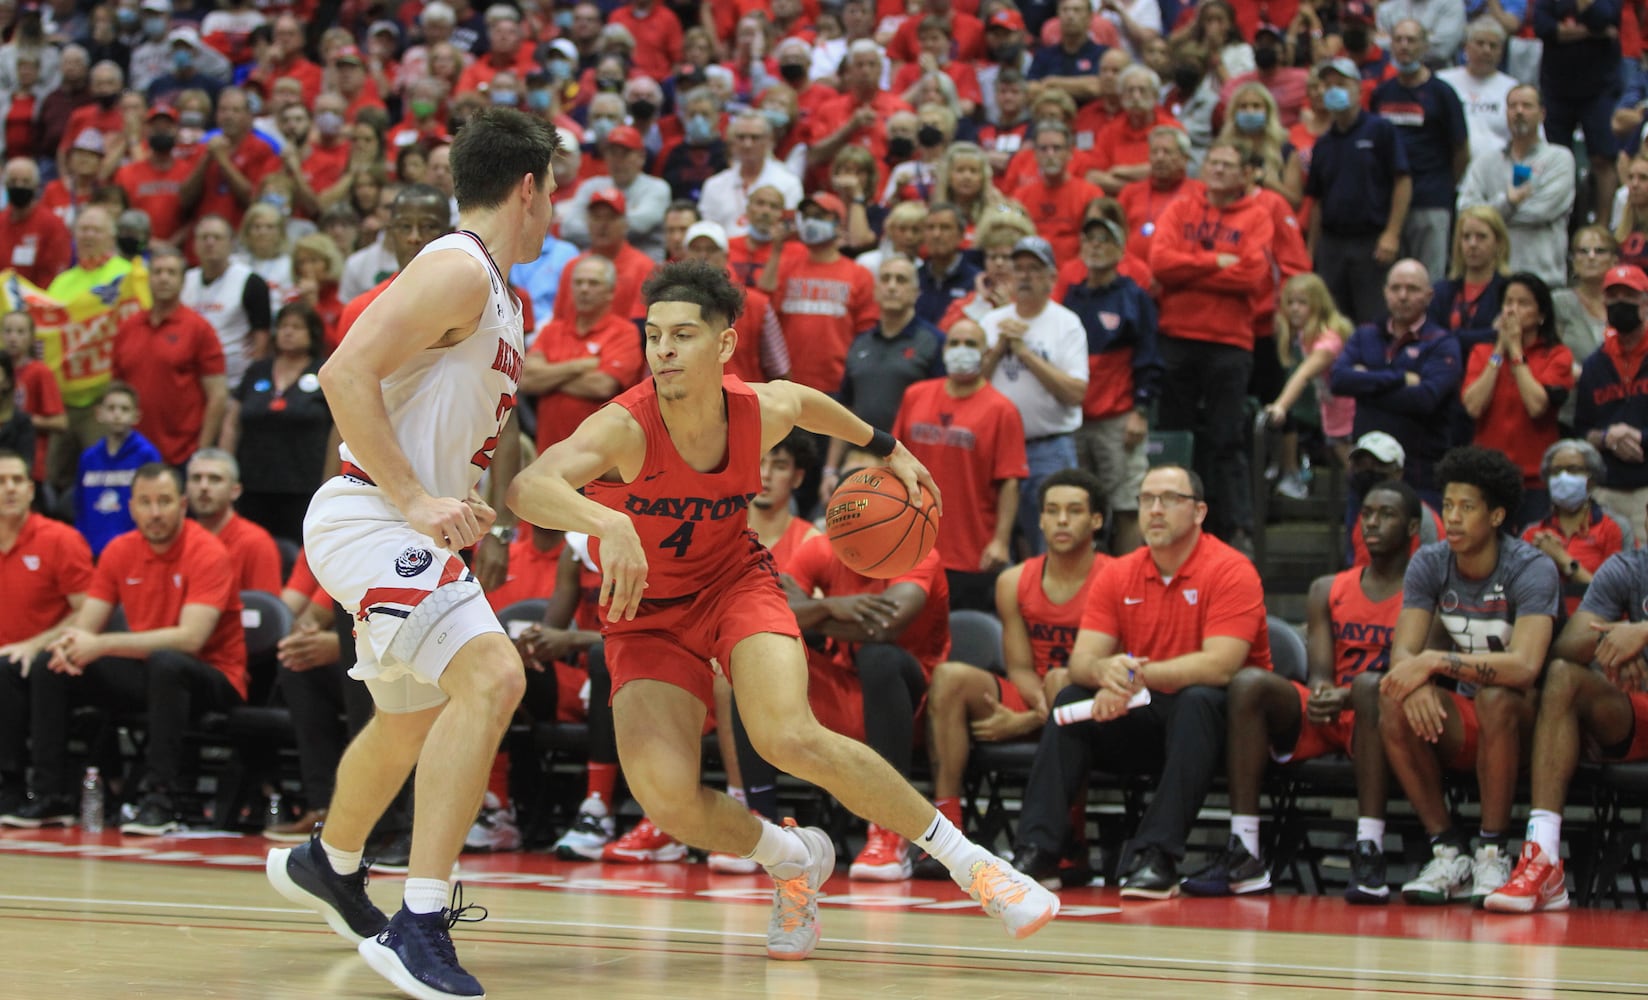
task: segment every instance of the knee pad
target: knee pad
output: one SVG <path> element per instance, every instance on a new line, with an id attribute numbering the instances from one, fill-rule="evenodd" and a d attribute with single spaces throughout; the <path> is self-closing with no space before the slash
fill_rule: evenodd
<path id="1" fill-rule="evenodd" d="M 463 620 L 472 603 L 478 601 L 487 614 L 491 615 L 490 609 L 485 603 L 484 594 L 478 582 L 471 578 L 440 586 L 420 602 L 400 625 L 386 650 L 389 656 L 410 666 L 417 664 L 420 657 L 430 655 L 433 649 L 440 648 L 446 659 L 456 652 L 456 647 L 445 649 L 452 627 Z M 464 639 L 470 638 L 467 630 Z"/>

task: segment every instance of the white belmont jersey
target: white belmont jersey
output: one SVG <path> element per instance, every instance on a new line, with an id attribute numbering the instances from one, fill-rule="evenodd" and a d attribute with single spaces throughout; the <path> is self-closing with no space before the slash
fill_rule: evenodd
<path id="1" fill-rule="evenodd" d="M 433 496 L 465 499 L 491 462 L 501 428 L 515 404 L 523 360 L 523 319 L 521 305 L 478 237 L 464 231 L 443 236 L 425 245 L 419 256 L 447 250 L 461 250 L 484 264 L 492 287 L 476 331 L 455 346 L 424 350 L 381 383 L 388 415 L 401 448 L 421 485 Z M 339 448 L 343 461 L 355 464 L 346 443 Z"/>

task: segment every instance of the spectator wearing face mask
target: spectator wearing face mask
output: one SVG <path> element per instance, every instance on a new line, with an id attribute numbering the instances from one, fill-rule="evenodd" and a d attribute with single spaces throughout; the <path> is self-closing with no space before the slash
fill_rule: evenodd
<path id="1" fill-rule="evenodd" d="M 1220 105 L 1228 110 L 1237 89 L 1248 83 L 1254 82 L 1262 84 L 1275 100 L 1282 126 L 1290 129 L 1297 123 L 1307 100 L 1308 70 L 1283 64 L 1285 43 L 1283 30 L 1274 24 L 1260 24 L 1254 36 L 1253 49 L 1256 70 L 1234 75 L 1221 88 Z"/>
<path id="2" fill-rule="evenodd" d="M 1592 499 L 1592 490 L 1604 482 L 1605 469 L 1602 457 L 1587 441 L 1563 438 L 1546 449 L 1540 464 L 1541 480 L 1550 497 L 1551 509 L 1547 516 L 1532 521 L 1522 533 L 1523 540 L 1537 547 L 1555 563 L 1563 584 L 1565 613 L 1571 616 L 1576 611 L 1593 576 L 1607 558 L 1633 545 L 1629 525 L 1609 513 Z"/>
<path id="3" fill-rule="evenodd" d="M 1643 367 L 1648 355 L 1648 337 L 1643 318 L 1648 309 L 1648 276 L 1635 266 L 1621 265 L 1610 270 L 1603 281 L 1608 330 L 1601 347 L 1583 363 L 1576 390 L 1575 431 L 1601 453 L 1605 467 L 1607 487 L 1593 487 L 1593 496 L 1612 512 L 1629 520 L 1635 539 L 1648 538 L 1648 463 L 1644 462 L 1643 428 L 1648 426 L 1648 384 Z"/>
<path id="4" fill-rule="evenodd" d="M 121 167 L 114 175 L 113 182 L 129 193 L 131 207 L 142 210 L 148 216 L 152 237 L 168 242 L 182 227 L 184 220 L 180 191 L 192 168 L 187 160 L 173 155 L 176 145 L 177 113 L 167 105 L 151 107 L 146 117 L 144 155 Z"/>

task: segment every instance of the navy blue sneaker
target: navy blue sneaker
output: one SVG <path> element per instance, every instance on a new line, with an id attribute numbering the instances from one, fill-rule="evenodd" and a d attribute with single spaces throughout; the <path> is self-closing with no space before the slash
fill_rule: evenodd
<path id="1" fill-rule="evenodd" d="M 268 854 L 265 873 L 273 887 L 289 901 L 320 913 L 335 932 L 356 945 L 379 934 L 390 921 L 366 894 L 368 868 L 364 863 L 353 875 L 343 876 L 335 872 L 316 834 L 305 844 L 292 848 L 274 849 Z"/>
<path id="2" fill-rule="evenodd" d="M 484 1000 L 485 992 L 480 983 L 459 965 L 450 935 L 450 928 L 458 922 L 475 922 L 485 918 L 485 908 L 462 905 L 461 886 L 454 891 L 453 908 L 430 914 L 414 914 L 403 906 L 376 937 L 361 942 L 357 950 L 373 969 L 405 993 L 420 1000 Z M 480 916 L 464 917 L 468 910 L 481 909 Z"/>

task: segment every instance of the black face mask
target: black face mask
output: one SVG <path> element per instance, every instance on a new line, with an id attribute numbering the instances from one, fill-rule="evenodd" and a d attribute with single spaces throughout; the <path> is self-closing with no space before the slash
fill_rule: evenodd
<path id="1" fill-rule="evenodd" d="M 113 108 L 121 95 L 117 94 L 100 95 L 96 100 L 99 105 L 105 110 L 109 110 Z"/>
<path id="2" fill-rule="evenodd" d="M 907 137 L 899 136 L 889 139 L 887 143 L 888 157 L 890 161 L 899 161 L 907 159 L 914 154 L 915 142 Z"/>
<path id="3" fill-rule="evenodd" d="M 647 100 L 637 100 L 629 103 L 628 110 L 632 117 L 638 119 L 650 119 L 657 113 L 657 105 Z"/>
<path id="4" fill-rule="evenodd" d="M 1279 53 L 1273 46 L 1258 47 L 1254 51 L 1255 64 L 1259 70 L 1266 71 L 1274 69 L 1279 64 Z"/>
<path id="5" fill-rule="evenodd" d="M 808 65 L 792 63 L 790 64 L 780 64 L 779 69 L 782 78 L 793 87 L 798 87 L 806 81 L 808 74 Z"/>
<path id="6" fill-rule="evenodd" d="M 927 148 L 936 148 L 944 142 L 944 137 L 941 129 L 932 125 L 922 125 L 918 132 L 918 141 L 921 146 Z"/>
<path id="7" fill-rule="evenodd" d="M 27 209 L 33 202 L 36 196 L 36 189 L 31 187 L 20 187 L 6 186 L 6 192 L 9 203 L 12 207 L 20 210 Z"/>
<path id="8" fill-rule="evenodd" d="M 1341 36 L 1345 48 L 1352 52 L 1362 52 L 1366 50 L 1369 39 L 1367 27 L 1359 25 L 1345 26 Z"/>
<path id="9" fill-rule="evenodd" d="M 142 253 L 146 245 L 146 241 L 138 237 L 119 236 L 116 241 L 118 250 L 120 255 L 127 258 L 136 258 Z"/>
<path id="10" fill-rule="evenodd" d="M 1642 322 L 1639 308 L 1635 303 L 1625 302 L 1617 302 L 1606 305 L 1606 316 L 1608 325 L 1618 333 L 1628 335 L 1634 333 L 1642 327 Z"/>
<path id="11" fill-rule="evenodd" d="M 169 133 L 160 133 L 150 137 L 149 142 L 150 149 L 156 154 L 162 156 L 167 156 L 174 150 L 176 143 L 176 136 Z"/>
<path id="12" fill-rule="evenodd" d="M 1181 95 L 1187 96 L 1193 93 L 1198 87 L 1202 78 L 1202 73 L 1193 66 L 1180 66 L 1173 71 L 1174 83 Z"/>
<path id="13" fill-rule="evenodd" d="M 1385 476 L 1375 469 L 1366 469 L 1351 474 L 1347 480 L 1352 496 L 1365 496 L 1375 486 L 1381 482 L 1385 481 Z"/>
<path id="14" fill-rule="evenodd" d="M 1016 67 L 1021 60 L 1024 49 L 1023 45 L 1016 43 L 1008 43 L 996 47 L 992 52 L 993 60 L 1001 65 L 1006 66 Z"/>

